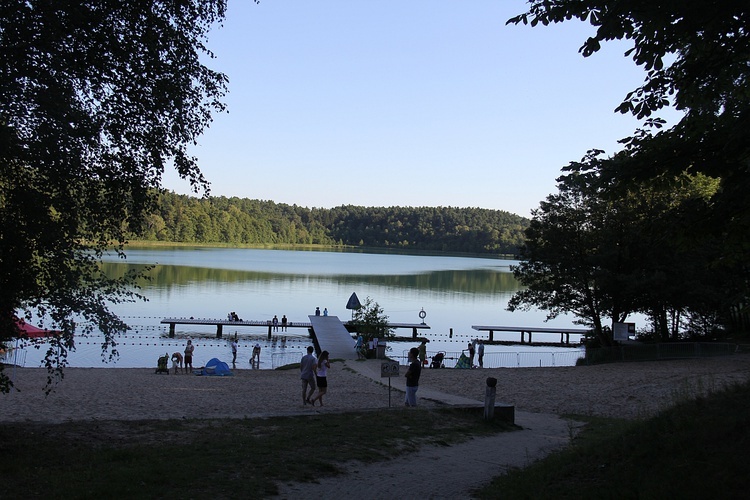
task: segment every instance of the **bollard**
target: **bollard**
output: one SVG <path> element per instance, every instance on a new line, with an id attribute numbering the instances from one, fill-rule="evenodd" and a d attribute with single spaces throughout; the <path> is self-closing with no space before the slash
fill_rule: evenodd
<path id="1" fill-rule="evenodd" d="M 453 336 L 453 328 L 450 328 L 449 338 L 452 338 Z"/>
<path id="2" fill-rule="evenodd" d="M 487 385 L 485 395 L 485 401 L 484 416 L 485 420 L 492 420 L 494 417 L 495 400 L 496 392 L 497 379 L 493 377 L 488 377 L 486 381 Z"/>

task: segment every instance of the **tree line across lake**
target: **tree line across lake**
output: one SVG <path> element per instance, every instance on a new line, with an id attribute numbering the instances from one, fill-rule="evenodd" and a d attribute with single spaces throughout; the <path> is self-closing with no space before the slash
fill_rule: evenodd
<path id="1" fill-rule="evenodd" d="M 349 205 L 330 208 L 310 208 L 261 200 L 219 197 L 198 198 L 164 191 L 142 226 L 134 231 L 133 238 L 142 240 L 196 243 L 254 244 L 308 244 L 337 245 L 464 253 L 517 255 L 524 240 L 524 231 L 529 223 L 529 219 L 504 211 L 475 208 L 438 207 L 366 207 Z"/>

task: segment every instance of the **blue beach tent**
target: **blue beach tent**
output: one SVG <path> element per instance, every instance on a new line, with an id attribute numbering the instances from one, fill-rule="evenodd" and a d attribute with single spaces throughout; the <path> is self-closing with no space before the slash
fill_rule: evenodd
<path id="1" fill-rule="evenodd" d="M 217 376 L 229 376 L 233 375 L 226 362 L 223 362 L 216 358 L 211 358 L 202 370 L 196 370 L 196 375 Z"/>

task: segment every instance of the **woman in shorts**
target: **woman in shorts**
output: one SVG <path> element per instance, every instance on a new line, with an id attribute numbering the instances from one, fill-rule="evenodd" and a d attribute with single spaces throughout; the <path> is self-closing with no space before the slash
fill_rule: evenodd
<path id="1" fill-rule="evenodd" d="M 315 371 L 318 390 L 317 395 L 311 399 L 311 403 L 314 407 L 316 399 L 320 402 L 320 406 L 323 406 L 322 397 L 327 393 L 327 370 L 330 368 L 329 355 L 328 351 L 323 351 L 320 355 Z"/>

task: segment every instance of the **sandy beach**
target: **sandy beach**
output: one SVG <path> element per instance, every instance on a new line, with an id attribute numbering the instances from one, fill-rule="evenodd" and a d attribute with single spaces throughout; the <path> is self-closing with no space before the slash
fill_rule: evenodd
<path id="1" fill-rule="evenodd" d="M 423 369 L 417 403 L 423 408 L 450 405 L 482 405 L 488 376 L 498 379 L 497 402 L 515 405 L 515 422 L 523 429 L 450 446 L 425 447 L 416 453 L 385 462 L 347 467 L 348 473 L 310 483 L 281 483 L 279 498 L 296 498 L 317 495 L 365 498 L 381 498 L 395 494 L 427 498 L 468 498 L 471 491 L 511 468 L 523 467 L 568 444 L 575 422 L 559 416 L 573 414 L 637 418 L 648 417 L 679 400 L 750 379 L 750 353 L 715 358 L 551 368 L 480 369 Z M 324 407 L 303 405 L 298 371 L 235 370 L 232 377 L 155 374 L 153 369 L 67 368 L 64 379 L 45 397 L 46 369 L 7 369 L 19 391 L 1 397 L 0 422 L 48 422 L 159 419 L 201 419 L 288 416 L 389 408 L 388 378 L 380 378 L 380 361 L 335 362 L 329 372 L 329 388 Z M 391 406 L 403 408 L 403 377 L 391 379 Z"/>
<path id="2" fill-rule="evenodd" d="M 189 418 L 240 418 L 275 415 L 290 415 L 308 412 L 347 411 L 388 407 L 388 378 L 379 378 L 379 361 L 335 362 L 329 376 L 330 386 L 323 408 L 303 406 L 298 372 L 291 370 L 283 371 L 236 369 L 230 377 L 197 376 L 188 374 L 155 374 L 153 369 L 68 368 L 62 381 L 46 396 L 44 390 L 48 373 L 43 368 L 5 368 L 19 391 L 1 397 L 3 408 L 0 421 L 16 421 L 61 422 L 79 420 L 123 420 Z M 673 403 L 682 395 L 700 393 L 750 378 L 750 353 L 704 359 L 610 364 L 591 366 L 544 368 L 456 369 L 424 369 L 420 384 L 420 405 L 428 407 L 454 403 L 447 396 L 459 397 L 481 404 L 484 398 L 487 377 L 498 378 L 497 401 L 514 405 L 518 410 L 537 413 L 615 416 L 634 418 L 648 416 Z M 392 379 L 391 399 L 394 406 L 402 404 L 403 377 Z"/>

